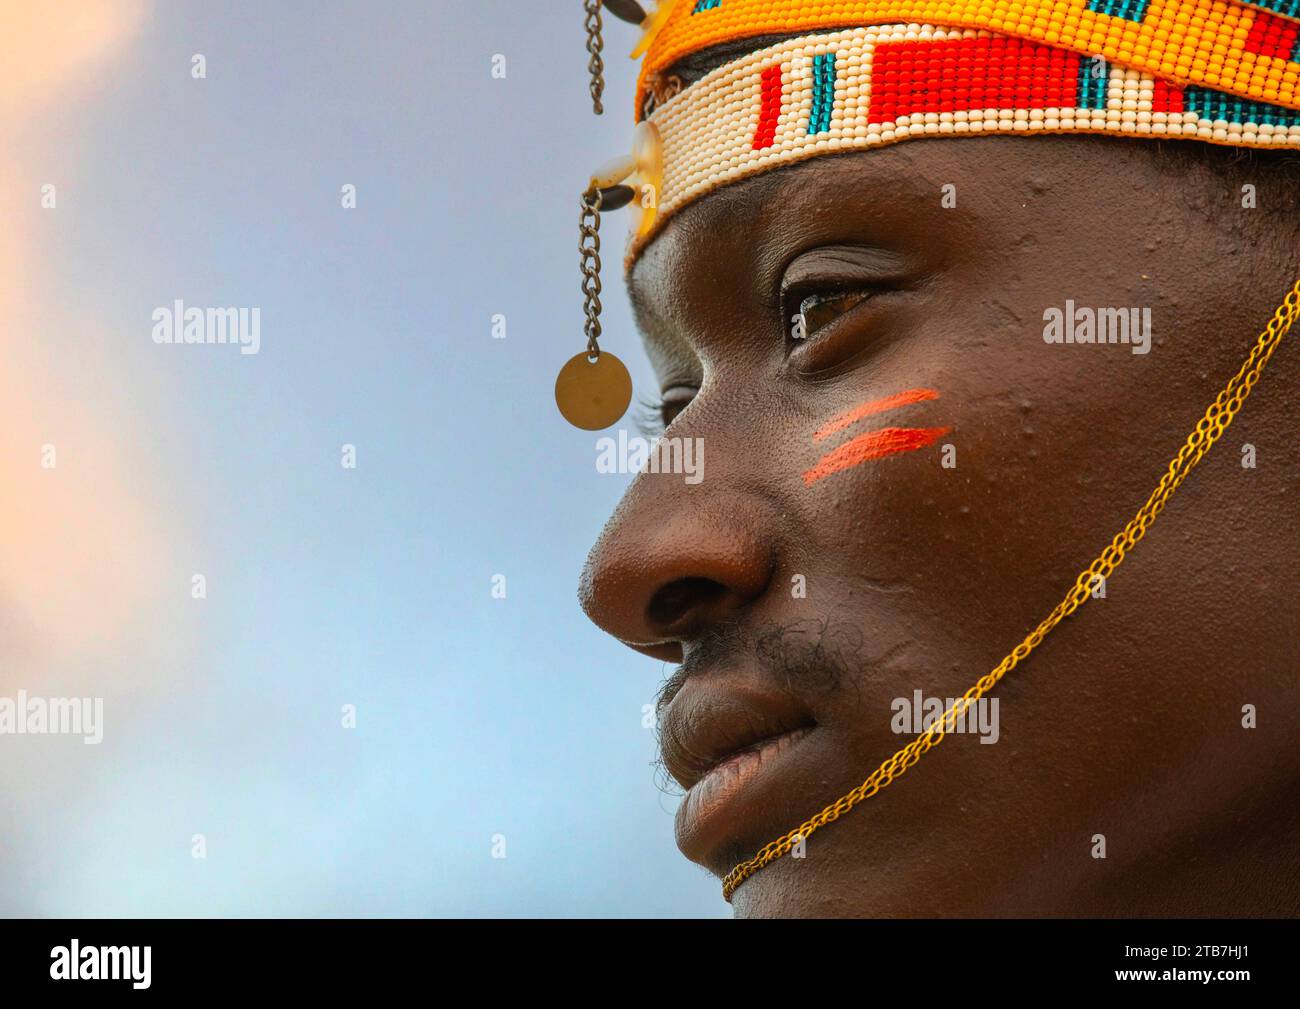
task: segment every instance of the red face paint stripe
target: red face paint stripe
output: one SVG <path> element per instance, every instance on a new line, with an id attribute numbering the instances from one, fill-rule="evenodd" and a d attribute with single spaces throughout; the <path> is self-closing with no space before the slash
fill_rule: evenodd
<path id="1" fill-rule="evenodd" d="M 814 467 L 803 474 L 805 486 L 810 486 L 825 477 L 868 461 L 903 452 L 924 448 L 949 432 L 952 428 L 902 428 L 890 427 L 861 435 L 823 456 Z"/>
<path id="2" fill-rule="evenodd" d="M 834 417 L 813 434 L 814 441 L 819 441 L 851 425 L 864 417 L 898 407 L 924 401 L 937 399 L 939 395 L 936 391 L 929 389 L 913 389 L 880 399 L 864 403 Z"/>

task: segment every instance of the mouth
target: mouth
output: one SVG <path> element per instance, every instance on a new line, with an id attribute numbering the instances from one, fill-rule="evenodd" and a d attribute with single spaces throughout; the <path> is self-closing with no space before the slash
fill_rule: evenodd
<path id="1" fill-rule="evenodd" d="M 677 693 L 663 715 L 661 743 L 665 767 L 687 792 L 677 812 L 676 832 L 679 847 L 691 860 L 712 867 L 721 854 L 770 829 L 772 822 L 783 822 L 793 772 L 800 760 L 798 753 L 817 730 L 817 722 L 796 700 L 787 696 L 743 690 L 692 679 Z"/>
<path id="2" fill-rule="evenodd" d="M 689 789 L 683 805 L 682 824 L 692 833 L 698 833 L 706 821 L 723 813 L 728 805 L 742 801 L 745 792 L 754 781 L 815 729 L 811 725 L 776 736 L 760 740 L 745 749 L 732 753 L 711 769 Z"/>

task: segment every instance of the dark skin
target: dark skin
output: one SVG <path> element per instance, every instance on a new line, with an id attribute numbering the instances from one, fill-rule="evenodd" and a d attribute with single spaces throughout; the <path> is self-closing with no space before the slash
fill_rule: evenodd
<path id="1" fill-rule="evenodd" d="M 722 751 L 760 733 L 807 730 L 725 801 L 677 822 L 684 854 L 719 876 L 854 787 L 912 737 L 891 731 L 891 700 L 912 695 L 958 697 L 1023 639 L 1138 508 L 1296 278 L 1297 213 L 1277 208 L 1295 182 L 1259 184 L 1259 210 L 1241 210 L 1238 182 L 1197 164 L 1172 173 L 1146 142 L 1074 137 L 923 139 L 865 153 L 824 157 L 725 187 L 675 214 L 630 274 L 631 295 L 664 395 L 668 436 L 705 439 L 705 480 L 644 473 L 636 480 L 591 553 L 580 591 L 585 610 L 603 629 L 648 655 L 687 666 L 668 688 L 660 720 L 666 768 L 688 790 Z M 781 858 L 742 884 L 732 900 L 738 916 L 1294 916 L 1300 908 L 1297 874 L 1300 605 L 1294 596 L 1300 541 L 1297 334 L 1277 351 L 1245 409 L 1106 586 L 999 685 L 1000 737 L 994 746 L 955 734 L 887 789 L 808 839 L 805 859 Z M 953 428 L 933 446 L 863 464 L 807 487 L 800 476 L 827 450 L 810 436 L 825 420 L 861 402 L 920 387 L 940 397 L 861 424 L 846 434 L 890 424 Z M 1154 341 L 1144 357 L 1123 346 L 1047 345 L 1042 312 L 1069 299 L 1082 306 L 1150 306 Z M 753 642 L 771 627 L 790 629 L 810 646 L 833 638 L 828 676 L 758 660 Z M 818 290 L 859 292 L 817 309 L 822 329 L 793 340 L 790 299 Z M 941 186 L 956 185 L 957 207 L 941 207 Z M 717 647 L 718 628 L 736 628 L 731 647 Z M 1242 468 L 1243 444 L 1255 446 L 1256 468 Z M 1243 705 L 1254 705 L 1258 727 L 1243 728 Z M 955 447 L 956 467 L 941 466 L 943 444 Z M 796 574 L 807 580 L 806 599 L 791 593 Z M 1096 834 L 1105 835 L 1106 859 L 1093 858 Z"/>

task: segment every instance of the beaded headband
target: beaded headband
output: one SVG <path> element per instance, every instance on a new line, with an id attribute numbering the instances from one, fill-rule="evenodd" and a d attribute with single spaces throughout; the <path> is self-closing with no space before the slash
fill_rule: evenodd
<path id="1" fill-rule="evenodd" d="M 663 184 L 654 218 L 637 223 L 627 265 L 669 215 L 692 199 L 753 173 L 821 154 L 869 148 L 920 136 L 1079 132 L 1190 139 L 1234 146 L 1300 148 L 1300 0 L 1052 0 L 668 0 L 648 28 L 636 103 L 663 138 Z M 748 37 L 800 34 L 721 67 L 675 96 L 666 73 L 679 59 L 710 47 Z"/>
<path id="2" fill-rule="evenodd" d="M 942 0 L 667 0 L 661 4 L 639 51 L 645 50 L 638 101 L 648 83 L 682 57 L 721 43 L 760 35 L 793 34 L 874 24 L 920 23 L 982 29 L 1062 48 L 1083 55 L 1092 55 L 1181 84 L 1197 84 L 1246 98 L 1300 108 L 1300 60 L 1296 53 L 1296 21 L 1300 16 L 1298 0 Z"/>
<path id="3" fill-rule="evenodd" d="M 1054 46 L 979 30 L 911 24 L 889 25 L 802 36 L 759 51 L 716 70 L 654 110 L 648 119 L 662 138 L 663 165 L 656 220 L 637 229 L 633 256 L 671 213 L 709 191 L 752 174 L 819 155 L 883 146 L 912 137 L 1029 133 L 1089 133 L 1195 139 L 1236 146 L 1300 148 L 1300 111 L 1239 97 L 1199 85 L 1180 86 L 1146 72 Z M 1300 36 L 1300 23 L 1293 23 L 1289 37 Z"/>

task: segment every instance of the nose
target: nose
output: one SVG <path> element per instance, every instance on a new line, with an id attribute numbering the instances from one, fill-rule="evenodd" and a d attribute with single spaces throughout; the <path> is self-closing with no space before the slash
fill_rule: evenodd
<path id="1" fill-rule="evenodd" d="M 762 502 L 722 485 L 721 472 L 691 487 L 665 474 L 642 474 L 629 490 L 589 555 L 579 587 L 579 597 L 588 616 L 602 629 L 637 649 L 667 660 L 680 660 L 680 643 L 711 625 L 732 618 L 765 592 L 773 576 L 775 546 Z"/>

